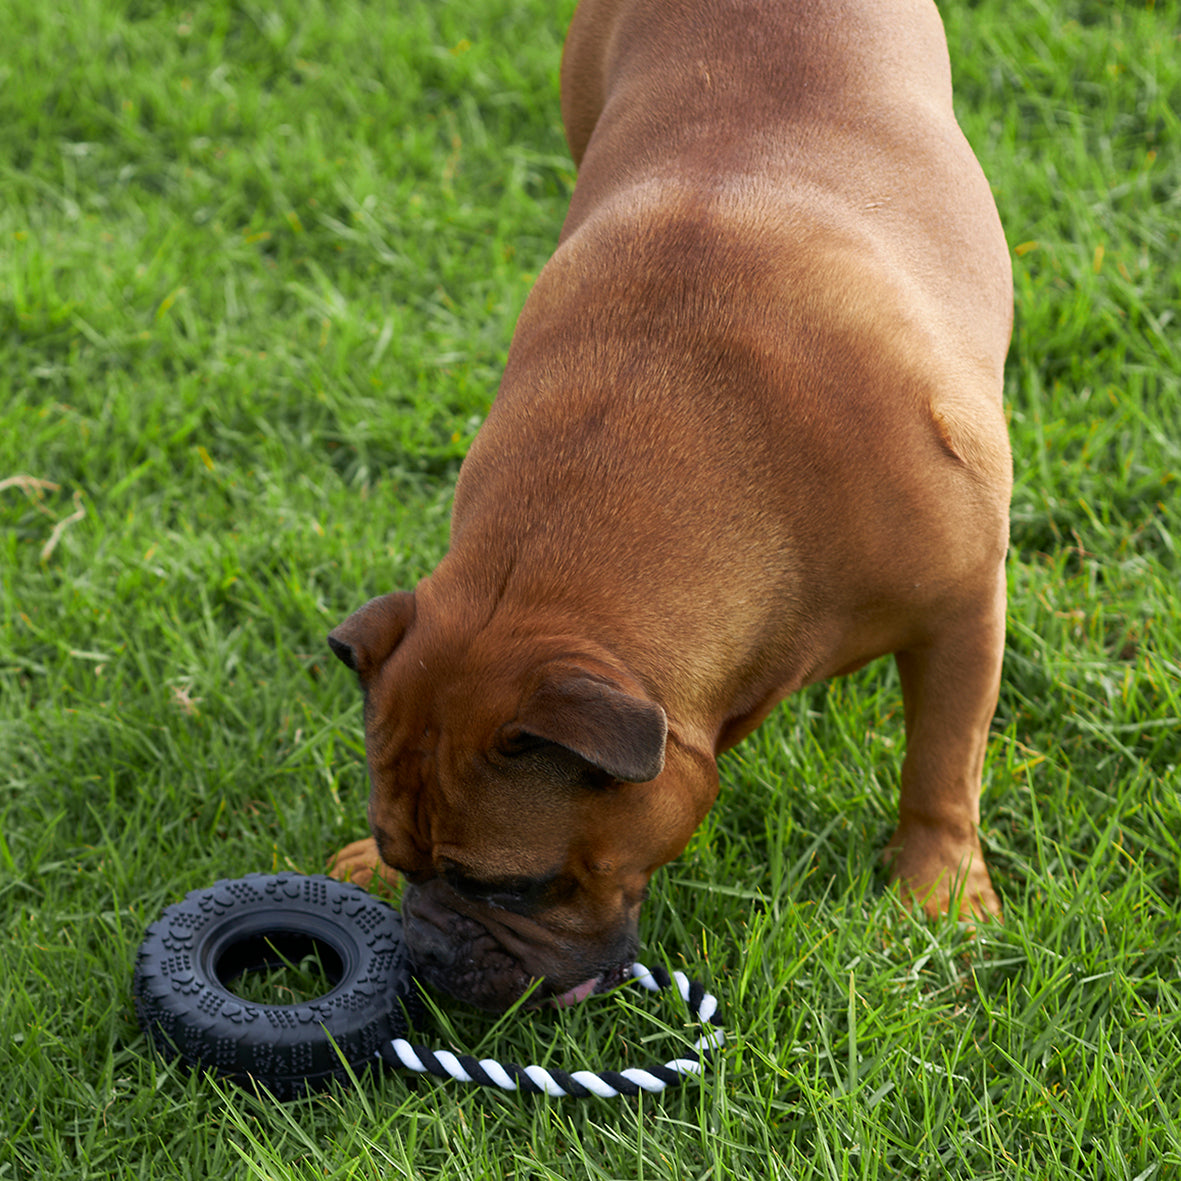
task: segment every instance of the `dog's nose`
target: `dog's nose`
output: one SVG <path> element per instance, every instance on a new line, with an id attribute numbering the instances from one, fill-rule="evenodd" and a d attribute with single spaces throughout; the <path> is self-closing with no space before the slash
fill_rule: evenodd
<path id="1" fill-rule="evenodd" d="M 455 963 L 457 952 L 455 944 L 434 924 L 404 913 L 404 936 L 413 961 L 420 966 L 428 964 L 442 968 L 450 967 Z"/>

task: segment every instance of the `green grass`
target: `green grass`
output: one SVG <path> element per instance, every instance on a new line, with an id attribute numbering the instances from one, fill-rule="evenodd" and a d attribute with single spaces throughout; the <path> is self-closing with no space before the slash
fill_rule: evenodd
<path id="1" fill-rule="evenodd" d="M 294 951 L 285 954 L 284 948 L 267 939 L 267 964 L 247 971 L 225 984 L 233 994 L 254 1004 L 289 1006 L 312 1001 L 327 994 L 340 979 L 339 970 L 334 976 L 330 968 L 333 963 L 333 952 L 314 938 L 297 960 Z"/>
<path id="2" fill-rule="evenodd" d="M 1007 672 L 987 767 L 984 833 L 1008 922 L 975 940 L 900 915 L 877 875 L 876 855 L 891 827 L 902 738 L 897 681 L 888 663 L 795 698 L 724 763 L 721 799 L 683 857 L 658 875 L 642 929 L 646 955 L 701 975 L 720 996 L 734 1038 L 713 1075 L 677 1096 L 616 1104 L 525 1100 L 395 1077 L 281 1108 L 163 1066 L 149 1055 L 130 1006 L 130 968 L 145 925 L 169 902 L 218 878 L 290 865 L 311 872 L 365 823 L 358 693 L 324 646 L 324 632 L 369 595 L 413 584 L 444 552 L 450 483 L 496 387 L 516 313 L 556 237 L 573 179 L 557 116 L 556 65 L 572 0 L 400 0 L 400 4 L 80 2 L 0 5 L 0 849 L 4 985 L 0 1024 L 0 1178 L 463 1178 L 1149 1178 L 1181 1176 L 1181 515 L 1181 4 L 980 1 L 946 8 L 961 120 L 992 180 L 1014 255 L 1017 313 L 1007 381 L 1016 465 Z M 448 1007 L 437 1043 L 574 1066 L 647 1061 L 676 1046 L 670 1009 L 605 997 L 569 1013 L 497 1024 Z"/>

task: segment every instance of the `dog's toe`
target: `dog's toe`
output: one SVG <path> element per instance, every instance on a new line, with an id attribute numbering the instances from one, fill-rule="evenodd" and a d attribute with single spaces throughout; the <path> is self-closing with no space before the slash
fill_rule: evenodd
<path id="1" fill-rule="evenodd" d="M 1003 912 L 1000 900 L 993 888 L 979 843 L 953 847 L 947 842 L 907 839 L 905 834 L 897 833 L 881 857 L 888 867 L 890 880 L 898 889 L 902 903 L 910 910 L 921 910 L 930 918 L 936 919 L 952 913 L 960 921 L 974 926 L 983 921 L 1003 922 Z"/>

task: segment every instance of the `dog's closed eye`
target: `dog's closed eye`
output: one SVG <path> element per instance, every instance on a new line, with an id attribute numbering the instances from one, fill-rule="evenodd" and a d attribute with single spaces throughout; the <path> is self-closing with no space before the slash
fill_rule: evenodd
<path id="1" fill-rule="evenodd" d="M 454 869 L 446 869 L 443 875 L 450 886 L 458 893 L 469 900 L 502 907 L 523 913 L 546 904 L 552 904 L 556 894 L 561 892 L 558 874 L 551 874 L 540 878 L 520 877 L 509 877 L 492 880 L 476 879 Z"/>
<path id="2" fill-rule="evenodd" d="M 537 884 L 526 878 L 508 879 L 503 881 L 491 882 L 476 880 L 454 872 L 449 872 L 446 876 L 449 883 L 456 891 L 470 898 L 483 900 L 498 895 L 517 899 L 524 898 Z"/>

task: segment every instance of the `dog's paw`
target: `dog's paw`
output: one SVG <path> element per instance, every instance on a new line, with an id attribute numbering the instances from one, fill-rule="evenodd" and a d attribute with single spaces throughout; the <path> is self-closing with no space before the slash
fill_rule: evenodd
<path id="1" fill-rule="evenodd" d="M 961 842 L 944 839 L 930 831 L 919 833 L 904 830 L 900 827 L 882 854 L 882 861 L 888 868 L 890 882 L 897 887 L 902 903 L 910 910 L 920 910 L 933 920 L 952 913 L 956 919 L 973 927 L 985 921 L 1003 922 L 1002 904 L 993 887 L 978 841 Z"/>
<path id="2" fill-rule="evenodd" d="M 374 839 L 370 837 L 350 843 L 329 858 L 328 875 L 338 880 L 351 882 L 368 889 L 375 875 L 388 888 L 394 888 L 398 881 L 398 873 L 381 861 Z"/>

